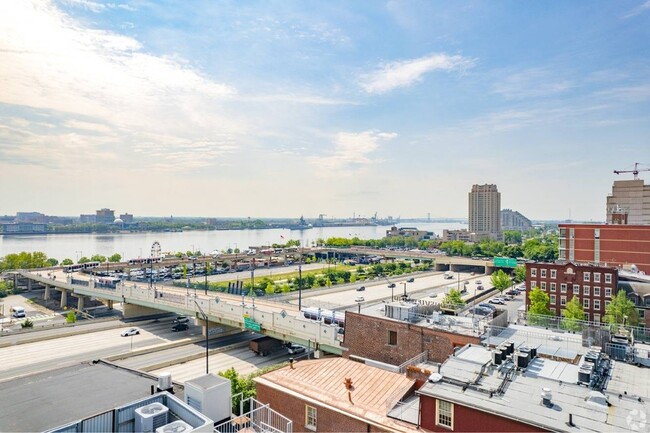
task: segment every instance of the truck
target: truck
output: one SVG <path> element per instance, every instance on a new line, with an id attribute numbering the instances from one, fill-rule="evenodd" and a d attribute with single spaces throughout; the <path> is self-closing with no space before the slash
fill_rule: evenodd
<path id="1" fill-rule="evenodd" d="M 268 336 L 257 338 L 249 342 L 249 348 L 258 355 L 265 356 L 284 347 L 284 344 L 278 340 Z"/>

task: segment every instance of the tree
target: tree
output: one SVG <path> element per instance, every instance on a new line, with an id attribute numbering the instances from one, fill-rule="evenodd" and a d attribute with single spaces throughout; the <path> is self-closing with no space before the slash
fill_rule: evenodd
<path id="1" fill-rule="evenodd" d="M 562 326 L 566 329 L 573 331 L 577 331 L 582 328 L 578 322 L 585 320 L 585 314 L 582 306 L 578 297 L 579 296 L 573 296 L 570 301 L 566 304 L 565 309 L 561 312 L 564 317 L 562 322 Z"/>
<path id="2" fill-rule="evenodd" d="M 529 292 L 529 299 L 530 301 L 528 313 L 529 315 L 528 320 L 530 324 L 537 325 L 541 325 L 546 324 L 546 319 L 542 316 L 553 316 L 553 315 L 548 306 L 550 299 L 549 295 L 543 291 L 538 287 L 536 287 Z"/>
<path id="3" fill-rule="evenodd" d="M 510 276 L 503 271 L 504 270 L 499 269 L 491 275 L 491 282 L 494 287 L 501 293 L 507 288 L 511 286 L 512 282 Z"/>
<path id="4" fill-rule="evenodd" d="M 107 260 L 105 256 L 98 254 L 94 254 L 90 259 L 90 261 L 94 261 L 102 263 L 106 262 Z"/>
<path id="5" fill-rule="evenodd" d="M 462 298 L 461 293 L 458 289 L 450 289 L 448 293 L 445 296 L 442 302 L 442 305 L 451 308 L 455 309 L 461 307 L 466 304 Z"/>
<path id="6" fill-rule="evenodd" d="M 109 262 L 116 263 L 120 262 L 122 258 L 120 254 L 119 253 L 115 253 L 108 258 Z"/>
<path id="7" fill-rule="evenodd" d="M 639 321 L 639 317 L 638 312 L 633 302 L 627 297 L 627 293 L 623 290 L 619 290 L 617 294 L 606 308 L 606 313 L 604 319 L 605 322 L 611 324 L 626 324 L 632 326 L 638 325 Z"/>
<path id="8" fill-rule="evenodd" d="M 49 266 L 53 267 L 58 265 L 59 261 L 57 259 L 53 258 L 48 258 L 46 262 Z"/>
<path id="9" fill-rule="evenodd" d="M 71 324 L 76 322 L 77 321 L 77 317 L 75 312 L 71 310 L 68 313 L 66 316 L 66 323 Z"/>
<path id="10" fill-rule="evenodd" d="M 66 258 L 62 260 L 61 265 L 64 266 L 72 265 L 74 263 L 72 259 L 68 258 Z"/>
<path id="11" fill-rule="evenodd" d="M 10 281 L 4 281 L 0 280 L 0 298 L 6 297 L 7 296 L 13 293 L 13 283 Z"/>
<path id="12" fill-rule="evenodd" d="M 275 286 L 272 281 L 268 281 L 265 288 L 265 292 L 267 295 L 271 295 L 275 293 Z"/>
<path id="13" fill-rule="evenodd" d="M 217 373 L 221 376 L 230 380 L 231 384 L 232 408 L 234 413 L 240 415 L 239 411 L 240 405 L 240 401 L 244 400 L 245 402 L 243 410 L 245 414 L 249 409 L 247 406 L 250 397 L 256 397 L 255 381 L 254 383 L 251 376 L 240 376 L 235 369 L 232 367 L 225 371 Z"/>
<path id="14" fill-rule="evenodd" d="M 80 258 L 78 262 L 80 264 L 86 263 L 91 261 L 90 259 L 84 256 Z"/>
<path id="15" fill-rule="evenodd" d="M 525 266 L 521 265 L 519 265 L 515 267 L 514 272 L 514 280 L 516 283 L 520 283 L 525 281 L 526 277 L 526 271 Z"/>
<path id="16" fill-rule="evenodd" d="M 21 324 L 21 328 L 33 328 L 34 324 L 32 320 L 30 319 L 25 319 Z"/>
<path id="17" fill-rule="evenodd" d="M 522 233 L 519 231 L 504 231 L 503 234 L 504 238 L 504 242 L 507 244 L 521 244 L 522 240 Z"/>

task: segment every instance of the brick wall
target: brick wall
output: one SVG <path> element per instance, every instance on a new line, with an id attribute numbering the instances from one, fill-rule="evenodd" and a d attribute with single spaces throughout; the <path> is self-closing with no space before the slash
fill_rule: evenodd
<path id="1" fill-rule="evenodd" d="M 279 412 L 293 421 L 293 432 L 312 432 L 305 428 L 305 408 L 306 404 L 303 400 L 267 386 L 263 384 L 256 383 L 257 399 L 263 403 L 270 404 L 271 408 Z M 316 408 L 317 412 L 317 432 L 369 432 L 373 431 L 377 432 L 382 431 L 361 421 L 333 411 L 318 405 L 309 403 L 309 405 Z"/>
<path id="2" fill-rule="evenodd" d="M 420 400 L 421 416 L 421 428 L 436 432 L 448 432 L 452 431 L 465 432 L 541 432 L 548 431 L 536 427 L 493 414 L 476 410 L 465 406 L 454 404 L 453 409 L 453 431 L 445 427 L 436 425 L 436 399 L 429 396 L 422 395 Z"/>
<path id="3" fill-rule="evenodd" d="M 428 349 L 430 361 L 443 362 L 453 353 L 454 346 L 463 346 L 470 343 L 479 344 L 479 337 L 463 335 L 432 329 L 408 323 L 380 317 L 374 317 L 346 311 L 346 327 L 344 339 L 342 346 L 348 349 L 343 356 L 348 357 L 352 355 L 370 359 L 394 365 L 399 365 Z M 389 344 L 389 331 L 397 332 L 397 344 L 393 345 Z"/>

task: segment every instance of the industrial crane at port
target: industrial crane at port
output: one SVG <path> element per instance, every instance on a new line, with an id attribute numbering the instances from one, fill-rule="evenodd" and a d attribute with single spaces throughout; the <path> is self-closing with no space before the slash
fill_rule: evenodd
<path id="1" fill-rule="evenodd" d="M 632 170 L 614 170 L 615 175 L 616 174 L 629 173 L 633 173 L 634 177 L 634 180 L 638 180 L 638 175 L 640 171 L 650 171 L 650 168 L 646 169 L 639 169 L 638 167 L 640 163 L 635 163 L 634 165 L 634 169 Z"/>

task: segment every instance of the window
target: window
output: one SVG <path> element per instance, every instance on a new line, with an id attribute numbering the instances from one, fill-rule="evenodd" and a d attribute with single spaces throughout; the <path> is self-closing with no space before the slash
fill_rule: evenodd
<path id="1" fill-rule="evenodd" d="M 550 290 L 551 292 L 555 292 L 556 290 L 556 284 L 555 282 L 551 282 L 550 285 Z"/>
<path id="2" fill-rule="evenodd" d="M 566 296 L 561 296 L 560 301 L 561 306 L 565 306 L 566 304 Z"/>
<path id="3" fill-rule="evenodd" d="M 595 299 L 594 302 L 594 310 L 600 310 L 600 301 L 599 299 Z"/>
<path id="4" fill-rule="evenodd" d="M 530 284 L 530 290 L 533 290 L 536 286 L 537 288 L 537 282 L 535 281 L 531 281 Z"/>
<path id="5" fill-rule="evenodd" d="M 547 274 L 547 270 L 545 269 L 541 269 L 540 272 L 541 270 L 541 276 L 539 277 L 543 278 L 546 278 Z"/>
<path id="6" fill-rule="evenodd" d="M 397 345 L 397 332 L 395 331 L 388 331 L 388 344 L 393 346 Z"/>
<path id="7" fill-rule="evenodd" d="M 566 293 L 567 291 L 567 284 L 565 283 L 561 283 L 561 293 Z"/>
<path id="8" fill-rule="evenodd" d="M 537 277 L 537 269 L 535 268 L 531 268 L 531 277 Z"/>
<path id="9" fill-rule="evenodd" d="M 590 303 L 589 299 L 584 298 L 583 301 L 583 307 L 585 310 L 589 309 L 590 305 Z"/>
<path id="10" fill-rule="evenodd" d="M 305 405 L 305 427 L 310 430 L 314 430 L 314 432 L 317 428 L 317 409 L 314 407 L 307 405 Z"/>
<path id="11" fill-rule="evenodd" d="M 594 296 L 600 296 L 600 287 L 596 287 L 598 286 L 594 287 Z"/>
<path id="12" fill-rule="evenodd" d="M 612 274 L 610 273 L 606 273 L 605 276 L 605 283 L 611 283 L 612 281 Z"/>
<path id="13" fill-rule="evenodd" d="M 583 281 L 585 282 L 589 282 L 590 280 L 590 273 L 588 272 L 584 272 L 583 275 Z"/>
<path id="14" fill-rule="evenodd" d="M 557 271 L 554 269 L 553 268 L 550 272 L 551 279 L 556 279 L 557 277 Z"/>
<path id="15" fill-rule="evenodd" d="M 546 283 L 547 282 L 543 281 L 541 283 L 540 281 L 540 286 L 541 290 L 544 290 L 545 292 L 546 288 Z"/>
<path id="16" fill-rule="evenodd" d="M 600 283 L 601 279 L 601 274 L 599 273 L 594 273 L 593 276 L 593 281 L 597 283 Z"/>
<path id="17" fill-rule="evenodd" d="M 580 294 L 580 285 L 574 284 L 573 287 L 573 294 L 578 295 Z"/>
<path id="18" fill-rule="evenodd" d="M 550 295 L 550 304 L 556 304 L 556 295 L 552 295 L 554 294 Z"/>
<path id="19" fill-rule="evenodd" d="M 600 323 L 601 319 L 601 315 L 597 313 L 596 313 L 592 316 L 594 316 L 593 321 L 597 323 Z"/>
<path id="20" fill-rule="evenodd" d="M 590 286 L 585 286 L 587 285 L 583 286 L 583 295 L 588 296 L 590 295 Z"/>
<path id="21" fill-rule="evenodd" d="M 611 301 L 609 300 L 605 300 L 605 308 L 607 308 L 611 303 Z"/>
<path id="22" fill-rule="evenodd" d="M 605 297 L 611 298 L 612 294 L 612 289 L 608 287 L 606 287 L 605 290 Z"/>
<path id="23" fill-rule="evenodd" d="M 436 400 L 436 411 L 437 415 L 436 420 L 436 425 L 438 425 L 450 428 L 453 430 L 453 404 L 447 401 L 441 400 Z"/>

